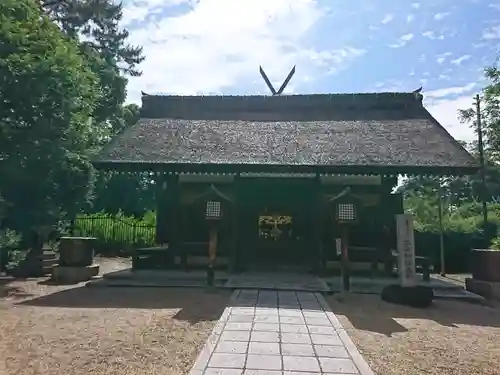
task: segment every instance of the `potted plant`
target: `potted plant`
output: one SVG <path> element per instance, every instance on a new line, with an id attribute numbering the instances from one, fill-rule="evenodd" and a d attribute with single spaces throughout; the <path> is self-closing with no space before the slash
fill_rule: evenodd
<path id="1" fill-rule="evenodd" d="M 500 236 L 493 239 L 489 249 L 472 249 L 472 273 L 474 279 L 479 280 L 493 282 L 500 282 Z"/>

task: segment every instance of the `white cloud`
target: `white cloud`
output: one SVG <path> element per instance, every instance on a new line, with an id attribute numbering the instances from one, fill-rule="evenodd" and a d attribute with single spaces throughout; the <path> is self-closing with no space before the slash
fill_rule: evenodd
<path id="1" fill-rule="evenodd" d="M 434 15 L 434 19 L 437 20 L 441 20 L 446 17 L 450 15 L 452 13 L 448 12 L 440 12 L 442 13 L 438 13 Z"/>
<path id="2" fill-rule="evenodd" d="M 468 55 L 464 55 L 456 59 L 452 60 L 451 59 L 451 63 L 458 66 L 462 64 L 465 61 L 470 60 L 472 56 L 467 54 Z"/>
<path id="3" fill-rule="evenodd" d="M 432 91 L 424 93 L 424 104 L 429 111 L 450 133 L 454 137 L 459 140 L 474 140 L 474 133 L 467 124 L 460 123 L 457 112 L 461 109 L 466 109 L 471 107 L 473 103 L 474 88 L 478 85 L 474 83 L 470 83 L 464 86 L 451 87 Z"/>
<path id="4" fill-rule="evenodd" d="M 396 43 L 388 46 L 391 48 L 400 48 L 404 46 L 411 40 L 414 38 L 414 34 L 410 33 L 403 35 L 399 38 L 399 39 L 398 43 Z"/>
<path id="5" fill-rule="evenodd" d="M 452 53 L 450 52 L 445 52 L 447 53 L 438 54 L 436 60 L 436 61 L 438 64 L 442 64 L 446 59 L 448 57 L 452 55 Z"/>
<path id="6" fill-rule="evenodd" d="M 415 3 L 417 2 L 411 4 L 411 6 L 415 9 L 419 9 L 420 7 L 420 3 Z"/>
<path id="7" fill-rule="evenodd" d="M 392 14 L 386 14 L 382 20 L 381 23 L 383 24 L 387 24 L 394 20 L 394 15 Z"/>
<path id="8" fill-rule="evenodd" d="M 422 33 L 422 37 L 423 36 L 433 40 L 442 40 L 444 39 L 444 35 L 440 34 L 441 35 L 436 35 L 434 31 L 429 30 Z"/>
<path id="9" fill-rule="evenodd" d="M 261 63 L 274 85 L 279 86 L 292 66 L 297 64 L 297 73 L 292 80 L 292 86 L 305 77 L 317 77 L 321 74 L 336 72 L 346 67 L 349 62 L 363 54 L 364 50 L 350 46 L 340 45 L 328 49 L 318 50 L 305 43 L 304 37 L 324 14 L 325 10 L 312 0 L 206 0 L 199 2 L 192 0 L 134 0 L 124 6 L 127 13 L 125 24 L 144 18 L 144 14 L 155 14 L 155 21 L 147 21 L 135 28 L 129 28 L 131 44 L 143 46 L 147 60 L 140 65 L 144 73 L 142 77 L 130 79 L 128 101 L 139 101 L 141 89 L 146 92 L 164 92 L 181 94 L 214 93 L 229 88 L 236 88 L 241 91 L 257 91 L 257 85 L 267 92 L 258 72 L 258 68 Z M 183 14 L 169 17 L 162 7 L 182 4 L 189 5 Z"/>
<path id="10" fill-rule="evenodd" d="M 495 26 L 488 29 L 483 32 L 482 39 L 489 40 L 500 39 L 500 25 L 496 26 Z"/>
<path id="11" fill-rule="evenodd" d="M 449 87 L 447 88 L 439 89 L 427 92 L 426 91 L 426 96 L 427 98 L 438 99 L 452 96 L 453 95 L 459 95 L 470 92 L 473 90 L 476 85 L 476 83 L 472 82 L 464 86 Z"/>
<path id="12" fill-rule="evenodd" d="M 409 23 L 413 21 L 415 17 L 414 15 L 410 14 L 411 15 L 407 15 L 406 21 L 408 22 L 406 23 Z"/>

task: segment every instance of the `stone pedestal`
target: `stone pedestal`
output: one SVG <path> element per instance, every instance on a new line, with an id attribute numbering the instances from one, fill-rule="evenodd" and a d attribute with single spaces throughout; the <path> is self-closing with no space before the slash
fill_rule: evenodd
<path id="1" fill-rule="evenodd" d="M 488 299 L 493 299 L 500 300 L 500 282 L 487 281 L 481 280 L 477 280 L 473 278 L 466 278 L 466 290 L 473 293 L 480 295 Z"/>
<path id="2" fill-rule="evenodd" d="M 83 267 L 55 266 L 53 269 L 52 276 L 52 280 L 56 282 L 72 284 L 90 280 L 93 277 L 98 275 L 99 271 L 99 265 L 94 264 L 92 265 Z"/>

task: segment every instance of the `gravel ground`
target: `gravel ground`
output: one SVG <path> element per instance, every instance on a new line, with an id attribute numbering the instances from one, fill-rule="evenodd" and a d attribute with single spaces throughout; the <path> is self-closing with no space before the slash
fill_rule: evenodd
<path id="1" fill-rule="evenodd" d="M 42 278 L 0 284 L 0 375 L 28 375 L 42 374 L 61 375 L 106 374 L 110 375 L 171 374 L 179 375 L 187 374 L 210 332 L 223 310 L 230 295 L 230 291 L 212 291 L 201 289 L 143 288 L 87 288 L 82 285 L 60 286 L 48 285 Z M 115 260 L 99 259 L 102 273 L 126 268 L 130 265 L 127 260 Z"/>
<path id="2" fill-rule="evenodd" d="M 376 374 L 381 375 L 487 375 L 499 375 L 500 351 L 500 309 L 496 307 L 488 307 L 464 302 L 439 300 L 429 309 L 415 309 L 386 303 L 381 301 L 379 296 L 369 295 L 350 295 L 346 297 L 329 296 L 327 300 L 357 346 Z"/>

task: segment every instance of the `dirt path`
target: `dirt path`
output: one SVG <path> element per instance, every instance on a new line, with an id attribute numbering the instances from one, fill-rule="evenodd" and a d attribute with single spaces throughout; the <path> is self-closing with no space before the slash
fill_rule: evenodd
<path id="1" fill-rule="evenodd" d="M 343 300 L 331 296 L 327 299 L 332 309 L 337 315 L 362 354 L 376 373 L 380 375 L 496 375 L 500 374 L 498 367 L 500 360 L 500 309 L 462 302 L 437 300 L 431 309 L 417 309 L 384 303 L 377 295 L 352 295 Z"/>
<path id="2" fill-rule="evenodd" d="M 12 293 L 0 297 L 0 375 L 22 375 L 49 374 L 53 375 L 114 374 L 127 375 L 138 374 L 188 374 L 193 362 L 226 304 L 231 292 L 198 289 L 148 288 L 88 288 L 81 285 L 71 286 L 44 285 L 43 280 L 13 281 L 7 285 Z M 101 262 L 101 271 L 107 272 L 129 267 L 126 261 L 105 260 Z"/>

